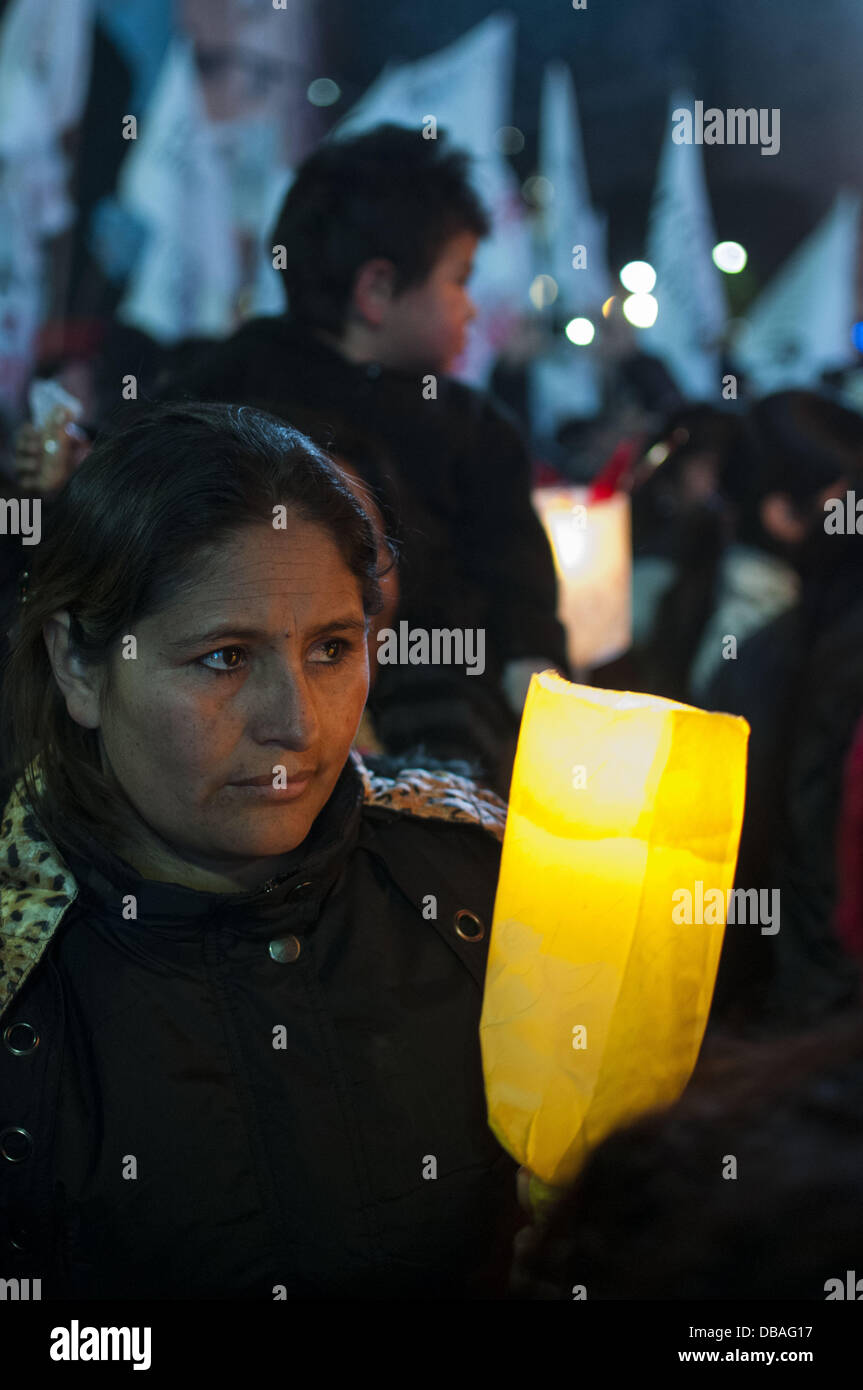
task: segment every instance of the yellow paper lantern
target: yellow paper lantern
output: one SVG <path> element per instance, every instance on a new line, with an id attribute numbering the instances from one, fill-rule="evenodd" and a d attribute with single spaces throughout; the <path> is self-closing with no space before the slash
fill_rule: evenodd
<path id="1" fill-rule="evenodd" d="M 548 672 L 532 678 L 523 715 L 513 776 L 488 961 L 480 1034 L 490 1125 L 502 1145 L 546 1184 L 564 1185 L 574 1177 L 588 1152 L 616 1127 L 679 1097 L 694 1067 L 707 1020 L 723 938 L 727 895 L 732 886 L 743 812 L 748 724 L 738 717 L 709 713 L 662 698 L 573 685 Z"/>

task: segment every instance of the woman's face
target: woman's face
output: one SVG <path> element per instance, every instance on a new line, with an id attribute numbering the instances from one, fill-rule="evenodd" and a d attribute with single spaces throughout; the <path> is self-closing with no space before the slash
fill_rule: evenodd
<path id="1" fill-rule="evenodd" d="M 173 858 L 189 866 L 183 881 L 206 888 L 253 887 L 278 871 L 278 857 L 302 843 L 344 768 L 368 692 L 368 662 L 360 587 L 328 530 L 290 517 L 284 530 L 262 524 L 245 527 L 205 562 L 192 587 L 178 594 L 165 609 L 137 624 L 135 659 L 114 656 L 110 691 L 99 696 L 99 725 L 104 754 L 130 801 Z M 152 848 L 143 858 L 151 868 Z"/>

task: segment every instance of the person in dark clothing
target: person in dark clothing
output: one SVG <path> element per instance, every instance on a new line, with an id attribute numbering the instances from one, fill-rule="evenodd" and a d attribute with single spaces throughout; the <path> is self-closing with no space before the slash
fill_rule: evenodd
<path id="1" fill-rule="evenodd" d="M 381 601 L 375 530 L 339 471 L 298 431 L 250 407 L 167 405 L 100 442 L 61 492 L 34 562 L 5 688 L 18 765 L 0 836 L 0 1278 L 41 1278 L 44 1299 L 493 1298 L 504 1291 L 518 1213 L 514 1164 L 488 1128 L 478 1024 L 506 807 L 493 793 L 457 776 L 401 767 L 383 777 L 351 750 L 369 682 L 365 632 Z"/>
<path id="2" fill-rule="evenodd" d="M 837 875 L 838 881 L 835 920 L 836 933 L 848 952 L 857 962 L 858 970 L 863 967 L 863 716 L 856 729 L 843 773 L 843 792 L 837 843 Z"/>
<path id="3" fill-rule="evenodd" d="M 832 927 L 836 895 L 836 845 L 843 767 L 863 705 L 863 537 L 854 530 L 838 535 L 826 529 L 830 498 L 842 500 L 863 474 L 863 417 L 813 393 L 793 391 L 767 398 L 753 407 L 748 427 L 749 449 L 737 456 L 741 475 L 734 484 L 743 535 L 791 560 L 801 577 L 801 597 L 795 605 L 742 644 L 734 659 L 723 660 L 704 701 L 705 706 L 745 716 L 751 727 L 746 803 L 736 878 L 738 887 L 779 889 L 780 921 L 778 933 L 766 936 L 741 927 L 727 929 L 714 1006 L 714 1017 L 770 1030 L 819 1020 L 857 997 L 857 976 Z"/>
<path id="4" fill-rule="evenodd" d="M 527 1300 L 830 1300 L 859 1297 L 860 1284 L 849 1294 L 847 1271 L 860 1271 L 859 1251 L 863 1237 L 863 1020 L 858 1011 L 808 1033 L 760 1042 L 712 1038 L 684 1095 L 675 1105 L 617 1130 L 594 1149 L 580 1173 L 546 1218 L 517 1235 L 511 1297 Z"/>
<path id="5" fill-rule="evenodd" d="M 530 501 L 531 473 L 525 445 L 512 420 L 485 395 L 447 377 L 475 311 L 465 288 L 478 240 L 489 232 L 487 218 L 467 180 L 464 157 L 448 150 L 444 136 L 425 141 L 420 131 L 386 125 L 356 138 L 326 142 L 302 166 L 285 200 L 273 234 L 275 264 L 283 269 L 290 315 L 252 320 L 192 368 L 161 383 L 159 394 L 262 405 L 290 422 L 296 410 L 311 410 L 374 436 L 391 456 L 393 480 L 399 491 L 402 534 L 399 619 L 408 629 L 482 631 L 485 644 L 484 669 L 402 662 L 381 668 L 369 707 L 386 751 L 400 754 L 421 745 L 428 754 L 474 759 L 482 776 L 504 793 L 508 786 L 521 707 L 531 671 L 551 667 L 567 672 L 565 635 L 556 617 L 556 579 L 549 545 Z"/>
<path id="6" fill-rule="evenodd" d="M 739 426 L 735 416 L 708 405 L 694 405 L 675 411 L 647 448 L 637 468 L 633 499 L 633 571 L 635 647 L 639 689 L 690 704 L 690 675 L 711 616 L 719 600 L 722 560 L 731 540 L 728 513 L 719 487 L 723 459 L 733 447 Z"/>

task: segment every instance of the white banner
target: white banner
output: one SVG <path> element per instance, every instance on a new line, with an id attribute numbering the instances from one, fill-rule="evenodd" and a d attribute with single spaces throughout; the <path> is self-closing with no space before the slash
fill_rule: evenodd
<path id="1" fill-rule="evenodd" d="M 74 206 L 67 193 L 68 168 L 60 143 L 61 133 L 79 121 L 86 97 L 90 73 L 93 17 L 91 0 L 12 0 L 0 24 L 0 156 L 12 165 L 10 172 L 21 192 L 30 233 L 35 237 L 51 237 L 67 229 L 74 217 Z"/>
<path id="2" fill-rule="evenodd" d="M 152 100 L 121 170 L 118 186 L 118 201 L 149 226 L 149 239 L 133 271 L 117 316 L 167 344 L 191 336 L 216 337 L 229 333 L 237 321 L 241 272 L 233 222 L 232 189 L 225 161 L 219 157 L 197 79 L 190 44 L 176 37 L 169 48 Z"/>

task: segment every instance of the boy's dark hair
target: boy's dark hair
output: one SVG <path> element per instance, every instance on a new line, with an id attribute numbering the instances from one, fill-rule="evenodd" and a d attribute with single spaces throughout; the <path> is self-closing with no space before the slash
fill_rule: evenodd
<path id="1" fill-rule="evenodd" d="M 394 262 L 397 294 L 424 281 L 448 240 L 466 230 L 482 238 L 490 233 L 490 220 L 468 179 L 468 155 L 446 146 L 446 132 L 438 130 L 436 139 L 424 139 L 421 129 L 385 124 L 351 139 L 329 139 L 303 163 L 284 201 L 272 237 L 274 245 L 285 247 L 284 279 L 291 315 L 303 323 L 338 334 L 342 331 L 357 271 L 366 262 L 379 256 Z"/>

